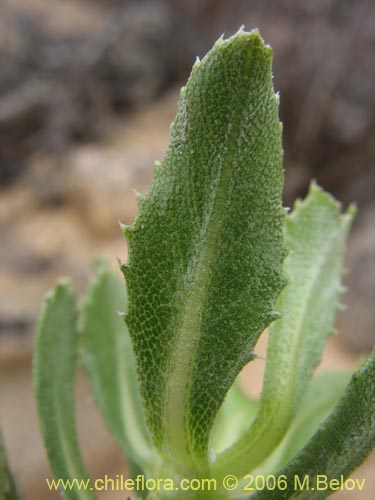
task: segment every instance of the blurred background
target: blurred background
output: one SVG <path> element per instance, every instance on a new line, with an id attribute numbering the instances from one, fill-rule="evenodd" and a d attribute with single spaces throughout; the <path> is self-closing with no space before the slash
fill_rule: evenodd
<path id="1" fill-rule="evenodd" d="M 78 290 L 83 290 L 90 275 L 90 264 L 96 257 L 109 256 L 115 267 L 115 257 L 126 259 L 126 247 L 117 222 L 131 223 L 137 210 L 133 188 L 144 193 L 151 180 L 154 161 L 162 158 L 168 142 L 169 125 L 175 115 L 179 88 L 183 84 L 197 55 L 202 57 L 221 34 L 232 35 L 243 23 L 248 30 L 256 26 L 274 51 L 274 85 L 281 95 L 281 118 L 283 122 L 286 173 L 285 204 L 291 207 L 295 199 L 305 195 L 312 177 L 346 206 L 354 200 L 359 210 L 349 242 L 346 283 L 349 289 L 343 300 L 348 307 L 337 319 L 338 335 L 329 341 L 323 360 L 323 369 L 352 368 L 375 342 L 375 216 L 374 73 L 375 9 L 372 0 L 230 0 L 0 0 L 0 297 L 0 419 L 14 472 L 26 499 L 39 500 L 59 498 L 45 488 L 45 478 L 50 476 L 40 439 L 31 388 L 31 360 L 34 329 L 43 296 L 61 275 L 70 276 Z M 80 374 L 77 392 L 80 436 L 92 477 L 126 472 L 126 464 L 95 411 L 86 384 Z M 335 498 L 367 499 L 375 495 L 374 477 L 369 477 L 365 493 L 336 493 Z M 375 465 L 373 456 L 355 474 L 364 478 Z M 120 500 L 121 494 L 107 492 L 99 498 Z"/>

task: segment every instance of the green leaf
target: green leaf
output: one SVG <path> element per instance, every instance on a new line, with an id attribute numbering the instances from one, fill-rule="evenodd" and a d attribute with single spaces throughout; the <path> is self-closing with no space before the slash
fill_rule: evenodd
<path id="1" fill-rule="evenodd" d="M 223 403 L 217 415 L 212 432 L 211 444 L 215 454 L 230 446 L 240 438 L 243 433 L 247 430 L 249 422 L 255 417 L 258 405 L 258 401 L 251 398 L 242 390 L 238 382 L 235 382 L 229 390 Z"/>
<path id="2" fill-rule="evenodd" d="M 148 433 L 145 424 L 137 377 L 133 352 L 127 329 L 118 311 L 126 310 L 126 296 L 124 282 L 118 277 L 109 271 L 107 264 L 103 263 L 98 268 L 97 275 L 91 284 L 82 308 L 82 314 L 80 324 L 82 360 L 84 366 L 88 373 L 96 403 L 100 410 L 108 427 L 119 444 L 128 457 L 140 466 L 149 470 L 153 464 L 153 456 Z"/>
<path id="3" fill-rule="evenodd" d="M 334 318 L 339 305 L 338 301 L 342 290 L 341 282 L 342 262 L 346 239 L 353 214 L 352 207 L 345 215 L 340 215 L 340 205 L 329 195 L 313 184 L 305 201 L 297 203 L 295 209 L 285 220 L 284 242 L 289 251 L 284 263 L 284 271 L 291 281 L 281 293 L 277 302 L 277 309 L 282 313 L 282 319 L 271 325 L 270 330 L 265 377 L 257 416 L 244 437 L 220 456 L 214 466 L 215 475 L 220 476 L 231 474 L 243 475 L 257 467 L 270 455 L 286 433 L 295 415 L 315 368 L 319 362 L 326 339 L 332 332 Z"/>
<path id="4" fill-rule="evenodd" d="M 283 179 L 282 162 L 281 127 L 278 117 L 278 98 L 274 93 L 271 74 L 272 52 L 256 31 L 249 33 L 241 31 L 227 40 L 220 39 L 202 61 L 196 61 L 186 87 L 181 90 L 177 116 L 171 128 L 170 145 L 163 161 L 156 168 L 151 188 L 141 199 L 135 224 L 125 229 L 129 250 L 128 264 L 124 267 L 129 299 L 129 310 L 126 318 L 136 357 L 147 422 L 156 446 L 165 458 L 184 474 L 194 474 L 197 469 L 203 470 L 208 460 L 208 440 L 215 416 L 230 386 L 241 369 L 253 356 L 253 348 L 262 331 L 276 318 L 275 301 L 285 282 L 280 271 L 283 256 L 281 192 Z"/>
<path id="5" fill-rule="evenodd" d="M 286 475 L 288 488 L 284 491 L 277 490 L 259 492 L 252 496 L 250 500 L 318 500 L 326 498 L 335 490 L 329 486 L 332 479 L 341 480 L 341 476 L 345 479 L 363 462 L 375 445 L 375 348 L 368 359 L 363 365 L 353 376 L 349 385 L 344 394 L 332 412 L 308 443 L 286 467 L 279 471 L 278 476 Z M 295 487 L 295 479 L 298 475 L 302 483 L 305 476 L 309 477 L 309 492 Z M 322 482 L 322 489 L 318 491 L 317 476 L 328 478 L 327 489 Z"/>
<path id="6" fill-rule="evenodd" d="M 75 424 L 74 405 L 74 382 L 77 348 L 77 337 L 76 322 L 77 318 L 76 299 L 69 286 L 65 283 L 61 282 L 46 298 L 42 313 L 39 321 L 34 359 L 34 386 L 42 433 L 45 445 L 52 470 L 56 478 L 64 480 L 79 479 L 86 479 L 87 475 L 78 446 Z M 93 492 L 75 489 L 71 490 L 67 489 L 63 492 L 65 497 L 71 500 L 92 500 L 96 498 Z"/>
<path id="7" fill-rule="evenodd" d="M 5 448 L 3 441 L 2 435 L 0 430 L 0 500 L 19 500 L 20 497 L 17 490 L 14 480 L 8 465 Z"/>
<path id="8" fill-rule="evenodd" d="M 315 378 L 310 384 L 304 397 L 302 398 L 298 412 L 288 432 L 274 453 L 260 467 L 260 473 L 269 474 L 275 472 L 286 464 L 308 441 L 311 437 L 318 429 L 320 425 L 329 414 L 342 396 L 352 376 L 348 373 L 343 373 L 325 373 Z"/>

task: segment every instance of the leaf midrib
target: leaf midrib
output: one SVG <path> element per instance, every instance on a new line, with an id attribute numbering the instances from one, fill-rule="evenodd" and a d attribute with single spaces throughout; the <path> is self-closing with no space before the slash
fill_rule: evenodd
<path id="1" fill-rule="evenodd" d="M 222 160 L 219 164 L 218 182 L 212 201 L 207 223 L 202 225 L 199 249 L 192 258 L 197 260 L 193 279 L 189 283 L 192 290 L 186 301 L 182 310 L 181 317 L 174 347 L 171 351 L 170 358 L 173 362 L 169 366 L 165 392 L 165 418 L 167 439 L 170 445 L 170 453 L 181 467 L 190 467 L 190 472 L 194 472 L 194 468 L 199 468 L 200 464 L 192 458 L 192 452 L 189 448 L 189 437 L 186 424 L 186 407 L 191 389 L 192 373 L 194 367 L 193 360 L 199 345 L 200 338 L 198 334 L 201 324 L 209 287 L 213 258 L 217 250 L 217 243 L 220 237 L 222 222 L 222 218 L 226 208 L 226 202 L 229 197 L 228 193 L 232 171 L 233 153 L 229 147 L 228 152 L 222 156 Z M 234 119 L 228 123 L 225 144 L 231 143 L 236 140 L 237 132 L 246 116 L 245 111 L 247 107 L 242 104 L 240 109 L 234 109 L 233 115 Z M 237 127 L 232 126 L 237 122 Z"/>

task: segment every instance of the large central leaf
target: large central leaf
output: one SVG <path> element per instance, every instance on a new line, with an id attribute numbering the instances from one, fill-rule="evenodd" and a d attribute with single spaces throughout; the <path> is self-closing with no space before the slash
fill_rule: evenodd
<path id="1" fill-rule="evenodd" d="M 179 469 L 194 471 L 207 461 L 209 434 L 216 414 L 228 389 L 243 366 L 252 358 L 253 348 L 260 334 L 277 316 L 274 310 L 275 301 L 284 283 L 281 273 L 281 262 L 283 257 L 281 192 L 283 179 L 282 164 L 281 125 L 278 118 L 278 99 L 273 90 L 271 69 L 272 52 L 256 31 L 249 33 L 241 31 L 227 40 L 220 39 L 202 61 L 197 61 L 186 86 L 181 91 L 177 116 L 171 128 L 170 145 L 162 163 L 157 165 L 151 189 L 140 200 L 139 212 L 134 224 L 125 229 L 129 247 L 129 261 L 124 268 L 130 305 L 126 319 L 136 355 L 147 422 L 156 448 Z"/>

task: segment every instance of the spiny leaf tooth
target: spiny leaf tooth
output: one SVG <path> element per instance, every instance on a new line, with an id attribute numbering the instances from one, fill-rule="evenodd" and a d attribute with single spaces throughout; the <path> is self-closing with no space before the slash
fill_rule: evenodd
<path id="1" fill-rule="evenodd" d="M 128 269 L 128 264 L 124 263 L 118 258 L 117 259 L 117 260 L 120 270 L 125 277 L 126 277 L 126 273 Z"/>
<path id="2" fill-rule="evenodd" d="M 121 222 L 121 220 L 119 220 L 118 223 L 122 232 L 123 232 L 124 236 L 126 236 L 126 232 L 127 232 L 130 226 Z"/>
<path id="3" fill-rule="evenodd" d="M 269 315 L 270 320 L 273 321 L 280 319 L 282 316 L 280 312 L 276 311 L 271 311 L 271 313 Z"/>
<path id="4" fill-rule="evenodd" d="M 133 191 L 136 196 L 137 200 L 137 204 L 139 209 L 142 208 L 147 197 L 147 195 L 139 192 L 137 190 L 133 189 Z"/>
<path id="5" fill-rule="evenodd" d="M 134 188 L 132 190 L 135 195 L 137 199 L 142 197 L 144 195 L 138 191 Z"/>
<path id="6" fill-rule="evenodd" d="M 245 29 L 245 25 L 243 23 L 239 28 L 235 35 L 237 35 L 243 33 Z M 259 35 L 259 31 L 258 30 L 253 30 L 257 32 L 258 32 Z"/>
<path id="7" fill-rule="evenodd" d="M 128 242 L 128 245 L 130 240 L 137 228 L 136 228 L 135 224 L 129 225 L 121 224 L 120 222 L 120 226 L 124 236 L 125 236 Z"/>

